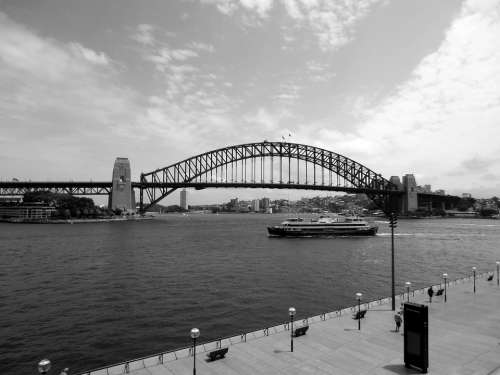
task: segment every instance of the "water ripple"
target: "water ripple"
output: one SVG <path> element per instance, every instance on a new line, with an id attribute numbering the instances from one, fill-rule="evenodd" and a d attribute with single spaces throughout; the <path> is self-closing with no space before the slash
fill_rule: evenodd
<path id="1" fill-rule="evenodd" d="M 0 374 L 33 373 L 37 361 L 44 357 L 50 357 L 56 368 L 71 367 L 72 372 L 100 366 L 190 344 L 189 331 L 193 326 L 199 327 L 204 340 L 255 330 L 287 320 L 288 307 L 294 305 L 300 318 L 354 304 L 354 294 L 360 290 L 368 301 L 390 294 L 390 230 L 385 221 L 379 221 L 379 233 L 376 237 L 362 238 L 345 237 L 335 238 L 284 239 L 268 238 L 265 227 L 282 221 L 278 215 L 173 215 L 154 221 L 131 223 L 108 223 L 77 225 L 30 225 L 0 224 L 0 239 L 3 249 L 0 253 L 0 323 L 3 343 L 0 353 Z M 493 220 L 451 219 L 447 220 L 401 220 L 395 233 L 397 291 L 403 291 L 404 281 L 411 281 L 413 287 L 422 287 L 439 282 L 444 271 L 454 279 L 468 274 L 474 264 L 480 271 L 493 270 L 495 260 L 500 259 L 498 224 Z"/>

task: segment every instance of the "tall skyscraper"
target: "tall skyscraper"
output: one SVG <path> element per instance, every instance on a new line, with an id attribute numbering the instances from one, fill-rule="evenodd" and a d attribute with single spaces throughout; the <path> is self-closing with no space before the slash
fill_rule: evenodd
<path id="1" fill-rule="evenodd" d="M 180 191 L 180 207 L 185 210 L 188 210 L 187 196 L 187 192 L 186 189 L 184 189 Z"/>
<path id="2" fill-rule="evenodd" d="M 260 210 L 259 200 L 257 199 L 253 199 L 255 200 L 252 200 L 251 204 L 251 208 L 253 212 L 259 212 Z"/>

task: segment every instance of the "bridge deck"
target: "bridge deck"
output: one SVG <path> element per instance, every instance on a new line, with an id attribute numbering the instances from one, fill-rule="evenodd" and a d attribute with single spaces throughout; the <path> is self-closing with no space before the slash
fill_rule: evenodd
<path id="1" fill-rule="evenodd" d="M 290 352 L 290 332 L 278 327 L 270 330 L 269 336 L 256 333 L 245 342 L 240 342 L 240 336 L 233 338 L 226 357 L 213 362 L 206 362 L 206 352 L 215 348 L 215 343 L 197 346 L 197 374 L 221 375 L 252 374 L 414 374 L 418 371 L 405 368 L 403 362 L 403 334 L 394 332 L 395 326 L 389 300 L 382 304 L 371 307 L 361 323 L 361 331 L 357 331 L 357 322 L 352 319 L 350 311 L 346 311 L 341 317 L 327 315 L 324 321 L 319 317 L 313 318 L 306 335 L 294 339 L 294 353 Z M 429 307 L 429 374 L 500 374 L 500 290 L 495 281 L 487 282 L 484 275 L 477 282 L 477 293 L 473 295 L 471 279 L 456 283 L 448 288 L 448 302 L 444 304 L 443 297 L 435 297 Z M 182 350 L 175 353 L 179 360 L 173 354 L 165 355 L 163 364 L 159 364 L 156 357 L 129 363 L 129 372 L 138 375 L 176 375 L 192 373 L 193 358 L 189 356 L 188 350 Z M 109 369 L 97 371 L 90 374 L 120 374 L 125 372 L 124 364 Z M 427 294 L 420 291 L 410 298 L 416 302 L 428 304 Z M 226 346 L 228 340 L 221 345 Z"/>

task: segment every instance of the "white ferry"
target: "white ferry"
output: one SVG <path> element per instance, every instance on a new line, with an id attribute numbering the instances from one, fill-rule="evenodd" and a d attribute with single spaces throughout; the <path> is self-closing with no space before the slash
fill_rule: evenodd
<path id="1" fill-rule="evenodd" d="M 291 218 L 286 220 L 279 225 L 266 228 L 270 236 L 291 237 L 316 236 L 366 236 L 375 235 L 379 227 L 375 225 L 371 225 L 363 219 L 356 217 L 344 217 L 340 216 L 332 218 L 323 216 L 318 218 L 307 221 L 301 218 Z"/>

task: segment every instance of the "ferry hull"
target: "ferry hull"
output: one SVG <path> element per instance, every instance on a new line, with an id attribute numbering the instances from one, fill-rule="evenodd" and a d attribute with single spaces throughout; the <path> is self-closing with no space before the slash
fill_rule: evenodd
<path id="1" fill-rule="evenodd" d="M 373 226 L 365 228 L 323 228 L 319 230 L 316 228 L 299 228 L 301 229 L 293 228 L 287 228 L 280 226 L 275 226 L 273 227 L 268 227 L 268 232 L 270 236 L 283 237 L 308 237 L 331 236 L 372 236 L 376 235 L 378 228 L 377 226 Z"/>

